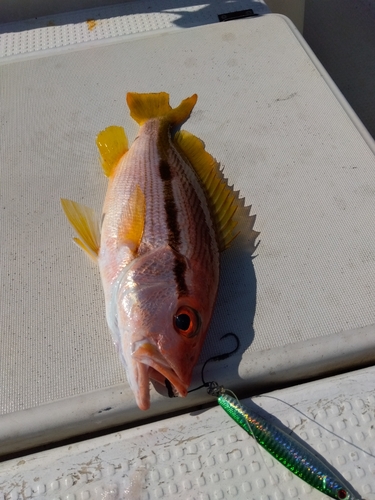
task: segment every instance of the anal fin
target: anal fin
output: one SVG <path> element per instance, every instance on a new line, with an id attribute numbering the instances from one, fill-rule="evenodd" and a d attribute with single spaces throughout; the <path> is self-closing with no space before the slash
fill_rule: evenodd
<path id="1" fill-rule="evenodd" d="M 76 244 L 88 254 L 90 258 L 96 262 L 100 246 L 100 236 L 98 220 L 93 209 L 68 199 L 61 199 L 61 204 L 64 212 L 70 223 L 78 234 L 79 238 L 73 238 Z"/>

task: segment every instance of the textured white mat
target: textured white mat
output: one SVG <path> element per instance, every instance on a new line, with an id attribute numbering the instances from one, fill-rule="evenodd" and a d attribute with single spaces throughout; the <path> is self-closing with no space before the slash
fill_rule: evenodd
<path id="1" fill-rule="evenodd" d="M 218 0 L 207 4 L 202 4 L 195 0 L 185 0 L 179 3 L 173 0 L 136 0 L 120 4 L 37 18 L 19 22 L 9 23 L 0 26 L 0 57 L 7 57 L 23 54 L 29 54 L 55 48 L 76 48 L 77 44 L 102 40 L 108 40 L 126 35 L 132 35 L 161 30 L 183 29 L 194 26 L 199 26 L 218 22 L 218 15 L 250 9 L 257 15 L 268 13 L 269 9 L 262 0 L 236 0 L 228 2 Z"/>
<path id="2" fill-rule="evenodd" d="M 221 335 L 233 330 L 240 336 L 241 348 L 238 356 L 209 369 L 214 373 L 224 372 L 233 389 L 242 387 L 259 388 L 365 363 L 375 357 L 373 328 L 375 285 L 375 162 L 371 139 L 291 25 L 283 18 L 273 15 L 170 32 L 166 31 L 71 46 L 72 50 L 54 49 L 2 60 L 1 67 L 1 187 L 3 244 L 0 249 L 2 281 L 0 392 L 0 444 L 3 452 L 147 416 L 136 409 L 105 322 L 103 297 L 97 270 L 71 242 L 72 232 L 60 210 L 59 197 L 66 196 L 100 210 L 107 184 L 99 166 L 94 141 L 97 132 L 111 124 L 124 125 L 131 141 L 138 130 L 124 106 L 125 91 L 169 91 L 172 104 L 197 91 L 199 102 L 185 128 L 204 139 L 208 150 L 224 164 L 226 175 L 253 206 L 261 236 L 257 257 L 251 261 L 244 232 L 223 256 L 221 285 L 216 310 L 201 360 L 232 348 L 229 342 L 217 342 Z M 199 403 L 207 397 L 195 394 L 184 400 L 169 400 L 153 393 L 151 415 Z M 193 386 L 200 381 L 198 366 Z"/>
<path id="3" fill-rule="evenodd" d="M 22 498 L 58 500 L 154 500 L 162 498 L 177 500 L 221 500 L 233 498 L 240 500 L 324 500 L 326 496 L 304 483 L 257 446 L 254 440 L 244 431 L 218 406 L 130 430 L 28 456 L 0 464 L 0 499 L 7 500 Z M 249 406 L 256 404 L 274 416 L 329 462 L 365 500 L 375 500 L 375 435 L 374 422 L 375 393 L 373 385 L 375 368 L 267 394 L 242 403 Z"/>

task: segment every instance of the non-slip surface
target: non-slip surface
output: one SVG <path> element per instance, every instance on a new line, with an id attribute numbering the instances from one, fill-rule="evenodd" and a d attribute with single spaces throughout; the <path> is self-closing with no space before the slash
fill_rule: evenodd
<path id="1" fill-rule="evenodd" d="M 211 373 L 222 373 L 238 387 L 266 384 L 295 381 L 326 371 L 369 362 L 375 354 L 373 337 L 375 282 L 375 158 L 368 135 L 292 26 L 282 16 L 266 16 L 169 32 L 157 32 L 45 51 L 1 61 L 1 216 L 3 243 L 1 247 L 2 290 L 1 329 L 2 340 L 0 374 L 1 442 L 25 447 L 25 435 L 32 426 L 33 444 L 116 423 L 145 417 L 137 410 L 105 323 L 103 297 L 97 268 L 70 242 L 73 234 L 60 208 L 59 197 L 70 198 L 100 211 L 107 185 L 98 162 L 94 136 L 109 124 L 123 125 L 132 141 L 138 131 L 125 106 L 125 92 L 169 91 L 173 105 L 196 91 L 199 103 L 184 127 L 204 140 L 208 151 L 221 162 L 228 177 L 257 215 L 256 229 L 261 231 L 260 244 L 252 261 L 244 230 L 222 258 L 221 281 L 214 317 L 200 360 L 233 348 L 230 341 L 217 341 L 223 334 L 233 331 L 242 342 L 237 356 L 210 367 Z M 185 405 L 190 407 L 208 397 L 193 394 L 186 400 L 168 400 L 152 391 L 152 412 L 159 414 Z M 102 410 L 117 405 L 116 416 Z M 199 365 L 192 384 L 200 383 Z"/>
<path id="2" fill-rule="evenodd" d="M 22 498 L 58 500 L 154 500 L 163 498 L 174 500 L 222 500 L 231 498 L 241 500 L 323 500 L 328 498 L 295 476 L 267 453 L 219 407 L 189 413 L 144 426 L 13 460 L 0 464 L 0 499 L 7 500 Z M 375 394 L 373 384 L 375 368 L 348 374 L 266 394 L 259 397 L 241 401 L 244 405 L 263 414 L 270 421 L 281 425 L 326 460 L 351 486 L 361 499 L 375 500 L 375 444 L 374 416 Z"/>

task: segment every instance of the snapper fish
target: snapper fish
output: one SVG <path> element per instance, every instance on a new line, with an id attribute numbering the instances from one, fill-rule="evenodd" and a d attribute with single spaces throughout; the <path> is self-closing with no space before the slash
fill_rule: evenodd
<path id="1" fill-rule="evenodd" d="M 131 117 L 140 125 L 139 133 L 130 148 L 123 127 L 111 126 L 99 133 L 96 140 L 103 169 L 109 181 L 100 224 L 93 210 L 70 200 L 61 199 L 64 212 L 79 236 L 73 240 L 98 263 L 105 296 L 106 319 L 126 371 L 128 381 L 140 410 L 147 410 L 150 405 L 150 381 L 164 385 L 178 396 L 185 397 L 209 326 L 217 294 L 219 279 L 219 254 L 234 240 L 236 223 L 235 214 L 239 205 L 236 195 L 223 178 L 217 162 L 206 150 L 202 141 L 186 131 L 173 132 L 173 128 L 188 119 L 197 100 L 196 94 L 184 100 L 174 109 L 169 104 L 169 94 L 162 92 L 148 94 L 128 93 L 126 98 Z M 255 219 L 251 216 L 250 240 L 254 243 L 258 233 L 252 230 Z"/>

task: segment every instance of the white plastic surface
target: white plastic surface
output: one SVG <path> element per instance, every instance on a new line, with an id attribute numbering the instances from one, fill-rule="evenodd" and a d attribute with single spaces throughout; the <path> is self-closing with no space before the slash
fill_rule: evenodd
<path id="1" fill-rule="evenodd" d="M 194 412 L 114 434 L 5 462 L 0 465 L 0 499 L 5 500 L 25 499 L 72 500 L 100 499 L 105 500 L 154 500 L 163 498 L 177 500 L 222 500 L 226 499 L 251 500 L 324 500 L 326 496 L 313 489 L 282 466 L 269 455 L 219 407 Z M 269 414 L 266 418 L 283 424 L 333 466 L 358 493 L 358 499 L 375 500 L 375 392 L 374 388 L 375 367 L 268 394 L 241 402 L 256 410 L 256 405 Z"/>
<path id="2" fill-rule="evenodd" d="M 375 269 L 375 165 L 373 142 L 289 22 L 278 15 L 267 16 L 170 32 L 140 35 L 106 43 L 81 44 L 73 51 L 52 50 L 1 63 L 1 187 L 3 243 L 0 248 L 2 276 L 0 395 L 0 453 L 4 453 L 88 431 L 192 406 L 208 399 L 207 395 L 194 393 L 184 400 L 169 400 L 152 391 L 152 408 L 146 415 L 137 409 L 105 323 L 103 298 L 98 271 L 71 242 L 72 232 L 60 208 L 59 197 L 69 197 L 100 211 L 107 183 L 99 167 L 94 139 L 98 131 L 111 124 L 124 125 L 131 141 L 138 130 L 125 108 L 125 91 L 169 91 L 172 105 L 196 91 L 200 100 L 185 128 L 203 139 L 209 152 L 220 160 L 228 177 L 252 205 L 262 237 L 255 259 L 251 261 L 244 232 L 223 255 L 220 288 L 213 320 L 200 361 L 233 348 L 230 339 L 219 343 L 220 336 L 233 330 L 242 341 L 238 355 L 207 368 L 213 379 L 225 372 L 225 381 L 232 389 L 265 387 L 287 381 L 296 381 L 329 371 L 361 366 L 375 359 L 374 323 Z M 196 368 L 193 387 L 200 382 L 200 365 Z"/>

